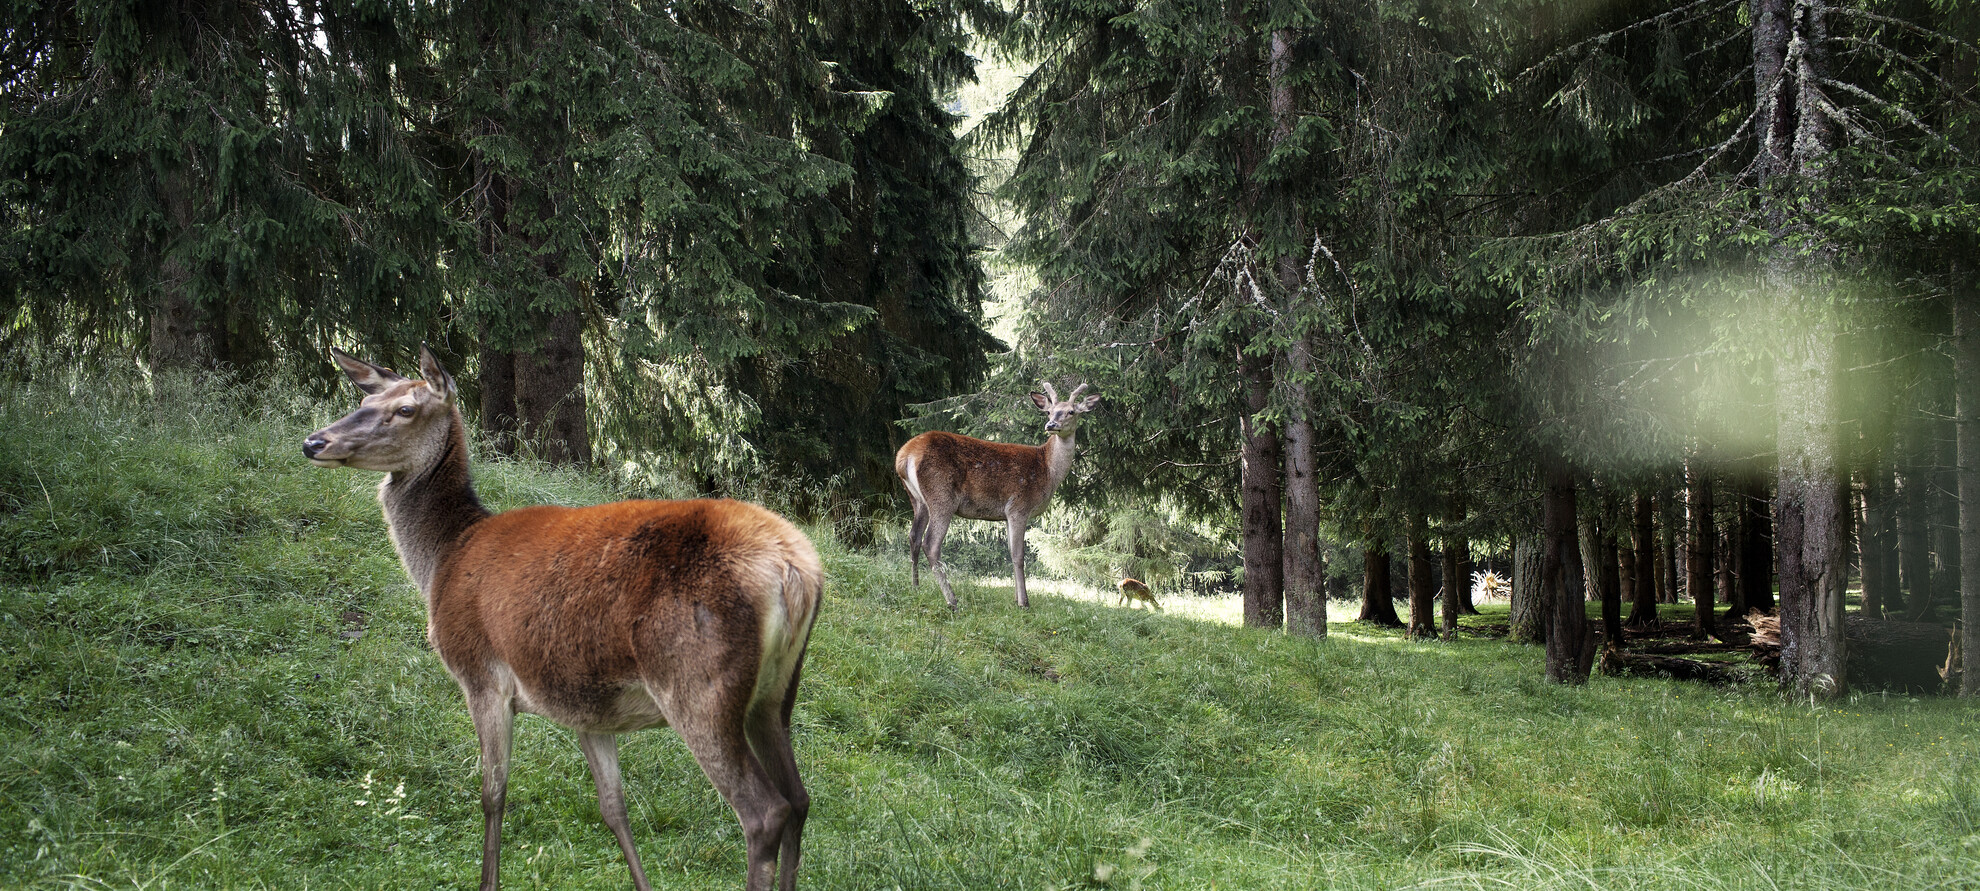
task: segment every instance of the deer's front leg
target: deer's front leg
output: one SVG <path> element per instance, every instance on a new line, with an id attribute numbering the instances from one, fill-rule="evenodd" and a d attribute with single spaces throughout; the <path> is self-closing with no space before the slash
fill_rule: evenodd
<path id="1" fill-rule="evenodd" d="M 609 733 L 593 733 L 579 732 L 579 742 L 593 776 L 598 796 L 601 816 L 619 844 L 637 891 L 651 891 L 651 887 L 644 873 L 631 835 L 620 769 L 616 734 Z"/>
<path id="2" fill-rule="evenodd" d="M 1024 557 L 1025 529 L 1028 518 L 1022 514 L 1012 513 L 1007 516 L 1007 533 L 1014 572 L 1015 595 L 1017 604 L 1022 608 L 1028 608 L 1029 604 L 1025 584 L 1025 562 Z"/>
<path id="3" fill-rule="evenodd" d="M 485 821 L 481 887 L 482 891 L 496 891 L 499 885 L 499 871 L 501 828 L 505 805 L 507 775 L 511 751 L 514 711 L 508 699 L 493 692 L 469 692 L 468 704 L 480 744 L 481 756 L 482 803 Z"/>

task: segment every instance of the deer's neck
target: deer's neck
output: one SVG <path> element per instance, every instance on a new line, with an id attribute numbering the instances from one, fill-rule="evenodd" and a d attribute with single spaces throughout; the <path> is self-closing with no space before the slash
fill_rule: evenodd
<path id="1" fill-rule="evenodd" d="M 1047 441 L 1040 447 L 1044 454 L 1049 482 L 1048 494 L 1060 484 L 1068 474 L 1075 454 L 1075 433 L 1071 429 L 1063 432 L 1048 435 Z"/>
<path id="2" fill-rule="evenodd" d="M 471 483 L 463 418 L 456 409 L 439 456 L 422 471 L 389 473 L 380 488 L 380 497 L 392 541 L 408 574 L 430 602 L 433 579 L 440 565 L 459 545 L 461 537 L 471 526 L 490 515 L 480 502 Z"/>

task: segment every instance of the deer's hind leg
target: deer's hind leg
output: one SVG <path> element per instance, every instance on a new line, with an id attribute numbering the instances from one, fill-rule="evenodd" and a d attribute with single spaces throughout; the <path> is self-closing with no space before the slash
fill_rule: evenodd
<path id="1" fill-rule="evenodd" d="M 919 585 L 919 558 L 926 548 L 926 536 L 928 529 L 928 511 L 924 502 L 911 494 L 913 513 L 910 532 L 909 547 L 911 570 L 911 584 L 915 586 Z M 931 557 L 931 571 L 933 566 Z"/>
<path id="2" fill-rule="evenodd" d="M 746 891 L 769 891 L 776 878 L 779 852 L 794 809 L 773 775 L 751 749 L 752 721 L 763 720 L 753 713 L 759 655 L 754 646 L 731 646 L 718 633 L 669 641 L 656 651 L 694 652 L 697 671 L 641 671 L 668 724 L 677 731 L 712 784 L 734 810 L 743 830 L 747 852 Z M 773 719 L 782 721 L 781 703 L 766 703 Z M 740 639 L 754 643 L 752 634 Z"/>
<path id="3" fill-rule="evenodd" d="M 780 888 L 784 891 L 794 891 L 801 854 L 801 838 L 809 807 L 810 797 L 800 777 L 790 737 L 790 718 L 802 668 L 803 656 L 801 652 L 781 703 L 758 702 L 750 713 L 747 731 L 751 750 L 791 808 L 779 844 Z"/>
<path id="4" fill-rule="evenodd" d="M 952 516 L 942 516 L 930 511 L 927 528 L 924 532 L 924 550 L 928 557 L 932 571 L 936 578 L 948 605 L 952 610 L 957 608 L 958 602 L 946 573 L 946 567 L 941 558 L 941 552 Z"/>

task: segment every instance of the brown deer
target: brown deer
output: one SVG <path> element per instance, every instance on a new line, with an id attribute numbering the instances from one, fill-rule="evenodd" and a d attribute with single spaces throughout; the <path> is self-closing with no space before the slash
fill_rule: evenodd
<path id="1" fill-rule="evenodd" d="M 790 742 L 790 714 L 822 587 L 822 563 L 807 538 L 792 523 L 760 507 L 727 500 L 630 501 L 580 508 L 537 506 L 490 514 L 471 486 L 466 434 L 455 383 L 428 349 L 421 348 L 421 382 L 333 350 L 334 359 L 365 395 L 356 411 L 307 437 L 302 451 L 314 465 L 385 472 L 379 493 L 391 540 L 427 604 L 430 642 L 465 695 L 480 744 L 484 836 L 481 889 L 498 888 L 500 839 L 514 717 L 517 710 L 541 715 L 576 731 L 598 792 L 601 814 L 619 844 L 637 889 L 650 891 L 630 833 L 618 762 L 617 733 L 671 724 L 741 821 L 747 845 L 747 889 L 794 888 L 808 803 Z"/>
<path id="2" fill-rule="evenodd" d="M 1161 608 L 1150 587 L 1145 583 L 1133 578 L 1129 577 L 1121 580 L 1118 585 L 1119 595 L 1118 604 L 1124 606 L 1131 605 L 1132 600 L 1145 602 L 1158 612 Z"/>
<path id="3" fill-rule="evenodd" d="M 897 453 L 895 467 L 911 498 L 913 513 L 910 535 L 911 583 L 919 586 L 918 556 L 925 554 L 951 610 L 958 605 L 939 555 L 949 526 L 955 517 L 1006 521 L 1018 606 L 1028 608 L 1024 569 L 1024 534 L 1028 519 L 1040 512 L 1070 469 L 1075 449 L 1075 431 L 1079 415 L 1093 409 L 1101 398 L 1096 394 L 1079 401 L 1080 385 L 1062 402 L 1049 382 L 1040 381 L 1045 394 L 1030 393 L 1032 401 L 1046 416 L 1047 441 L 1038 446 L 997 443 L 940 431 L 923 433 L 908 441 Z"/>

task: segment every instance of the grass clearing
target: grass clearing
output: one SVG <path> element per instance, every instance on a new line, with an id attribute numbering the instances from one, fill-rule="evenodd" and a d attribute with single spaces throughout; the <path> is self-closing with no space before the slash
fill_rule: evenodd
<path id="1" fill-rule="evenodd" d="M 795 718 L 798 753 L 815 800 L 802 876 L 805 888 L 1954 888 L 1980 884 L 1980 749 L 1972 706 L 1949 699 L 1865 696 L 1830 705 L 1782 699 L 1768 684 L 1724 689 L 1652 679 L 1597 678 L 1582 689 L 1546 685 L 1537 649 L 1480 639 L 1425 643 L 1339 621 L 1320 644 L 1231 626 L 1223 603 L 1164 598 L 1164 613 L 1111 607 L 1111 593 L 1062 588 L 1017 611 L 1007 581 L 957 579 L 963 610 L 951 615 L 930 579 L 913 589 L 899 549 L 854 552 L 814 529 L 830 581 Z M 299 438 L 336 412 L 300 398 L 249 403 L 198 390 L 176 412 L 129 387 L 46 383 L 0 390 L 0 888 L 462 888 L 474 882 L 480 837 L 475 737 L 458 692 L 424 642 L 424 610 L 389 550 L 369 474 L 315 470 L 299 459 Z M 570 732 L 529 716 L 518 722 L 503 866 L 509 887 L 621 888 L 629 884 Z M 674 735 L 652 730 L 624 738 L 623 763 L 636 837 L 655 883 L 672 888 L 734 888 L 743 864 L 740 830 Z M 484 460 L 476 478 L 491 507 L 616 498 L 597 477 Z"/>

